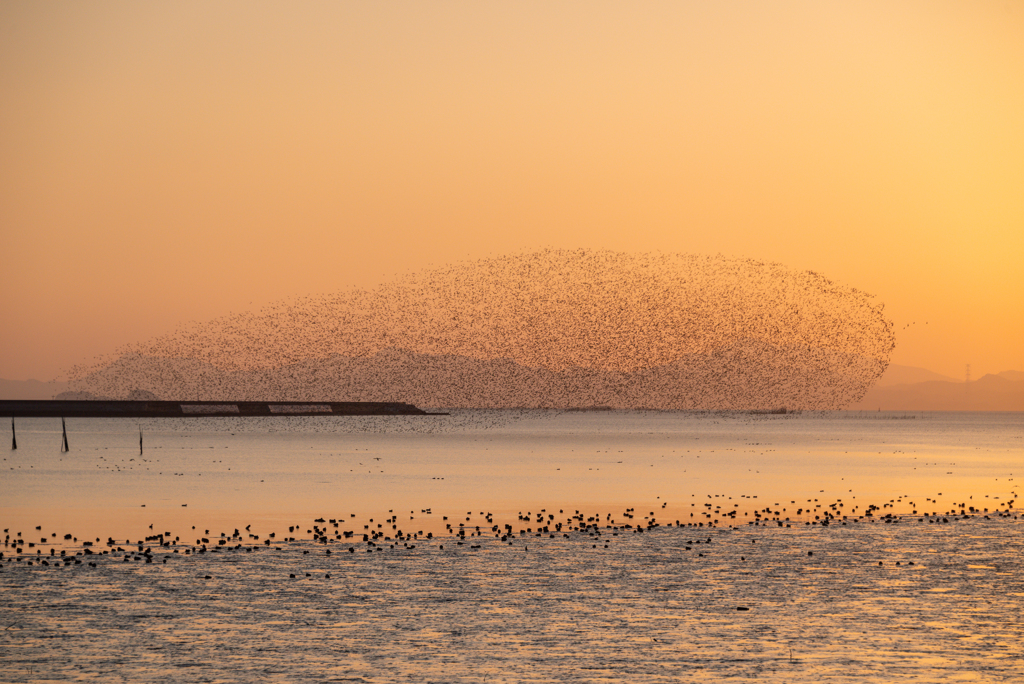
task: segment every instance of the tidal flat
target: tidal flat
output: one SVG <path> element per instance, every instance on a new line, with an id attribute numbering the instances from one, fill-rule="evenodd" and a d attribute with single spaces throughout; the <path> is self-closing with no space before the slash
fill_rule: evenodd
<path id="1" fill-rule="evenodd" d="M 801 414 L 781 416 L 655 412 L 454 411 L 451 416 L 424 418 L 312 418 L 68 421 L 70 452 L 59 452 L 60 421 L 18 420 L 18 446 L 2 463 L 0 523 L 5 529 L 0 572 L 0 679 L 7 681 L 579 681 L 583 682 L 704 681 L 1018 681 L 1024 678 L 1022 531 L 1014 468 L 1020 468 L 1024 422 L 1019 414 Z"/>

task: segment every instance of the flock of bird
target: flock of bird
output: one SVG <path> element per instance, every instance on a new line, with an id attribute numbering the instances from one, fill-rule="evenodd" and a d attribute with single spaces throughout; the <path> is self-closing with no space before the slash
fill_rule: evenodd
<path id="1" fill-rule="evenodd" d="M 879 505 L 849 506 L 841 498 L 829 503 L 809 499 L 792 511 L 779 504 L 740 512 L 739 503 L 713 502 L 692 503 L 689 519 L 658 520 L 667 502 L 638 520 L 635 507 L 616 514 L 558 510 L 520 511 L 515 523 L 496 521 L 494 513 L 467 511 L 465 515 L 436 518 L 431 509 L 419 510 L 419 523 L 413 510 L 407 520 L 390 510 L 387 518 L 377 523 L 371 517 L 360 526 L 355 513 L 337 518 L 316 518 L 302 535 L 302 525 L 289 525 L 287 534 L 256 534 L 249 525 L 212 536 L 209 529 L 198 532 L 194 526 L 185 539 L 168 531 L 157 531 L 137 540 L 80 540 L 68 532 L 59 539 L 56 532 L 40 537 L 42 526 L 37 526 L 32 539 L 6 528 L 0 556 L 0 572 L 10 563 L 51 567 L 117 562 L 166 563 L 176 557 L 226 552 L 297 551 L 306 556 L 321 549 L 323 554 L 394 551 L 412 551 L 426 543 L 435 552 L 458 552 L 460 546 L 471 552 L 487 546 L 491 550 L 507 546 L 529 553 L 529 546 L 556 539 L 586 544 L 595 549 L 609 549 L 616 537 L 650 533 L 662 528 L 683 528 L 691 538 L 681 548 L 703 558 L 720 530 L 746 527 L 843 526 L 870 523 L 897 524 L 913 522 L 944 525 L 961 520 L 1019 517 L 1012 499 L 991 508 L 955 501 L 947 511 L 916 509 L 925 506 L 939 507 L 938 499 L 929 498 L 920 504 L 900 498 Z M 910 515 L 898 508 L 914 507 Z M 439 531 L 411 530 L 415 526 Z"/>
<path id="2" fill-rule="evenodd" d="M 836 409 L 859 400 L 885 369 L 895 341 L 893 326 L 870 295 L 815 274 L 757 260 L 675 254 L 642 254 L 580 250 L 549 250 L 469 262 L 409 274 L 371 290 L 361 289 L 285 301 L 263 309 L 185 326 L 163 337 L 131 345 L 68 372 L 72 390 L 83 396 L 123 398 L 141 390 L 168 400 L 401 401 L 429 407 L 526 408 L 592 407 L 715 410 Z"/>

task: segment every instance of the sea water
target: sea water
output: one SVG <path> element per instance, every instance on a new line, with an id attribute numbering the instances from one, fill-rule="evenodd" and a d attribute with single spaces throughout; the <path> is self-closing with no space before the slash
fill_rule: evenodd
<path id="1" fill-rule="evenodd" d="M 67 421 L 70 452 L 62 453 L 59 419 L 18 419 L 18 448 L 0 461 L 0 524 L 6 530 L 0 574 L 0 680 L 211 681 L 701 681 L 723 679 L 783 681 L 1018 681 L 1024 679 L 1022 532 L 1018 483 L 1024 463 L 1023 414 L 877 413 L 750 414 L 605 411 L 452 411 L 450 416 L 217 418 Z"/>

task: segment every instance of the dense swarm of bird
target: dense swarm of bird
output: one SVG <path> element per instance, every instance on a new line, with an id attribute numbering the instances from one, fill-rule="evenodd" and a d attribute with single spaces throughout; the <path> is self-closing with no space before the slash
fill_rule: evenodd
<path id="1" fill-rule="evenodd" d="M 755 260 L 679 254 L 642 254 L 581 250 L 549 250 L 469 262 L 409 274 L 372 290 L 359 289 L 280 302 L 261 310 L 188 325 L 162 337 L 127 346 L 109 357 L 69 370 L 72 390 L 119 399 L 141 389 L 166 399 L 320 401 L 402 401 L 424 406 L 497 408 L 516 407 L 560 408 L 593 406 L 666 409 L 834 409 L 859 400 L 885 369 L 895 341 L 893 326 L 870 295 L 813 273 Z"/>

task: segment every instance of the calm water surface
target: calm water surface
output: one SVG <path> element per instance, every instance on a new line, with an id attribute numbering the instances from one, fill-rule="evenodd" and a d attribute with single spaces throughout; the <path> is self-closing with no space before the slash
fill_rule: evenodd
<path id="1" fill-rule="evenodd" d="M 728 678 L 764 681 L 1022 681 L 1023 530 L 1017 494 L 1024 457 L 1023 414 L 804 414 L 784 416 L 634 412 L 457 411 L 450 417 L 68 420 L 69 453 L 60 453 L 60 421 L 18 420 L 18 450 L 6 452 L 0 482 L 0 523 L 6 530 L 0 572 L 0 681 L 704 681 Z"/>

